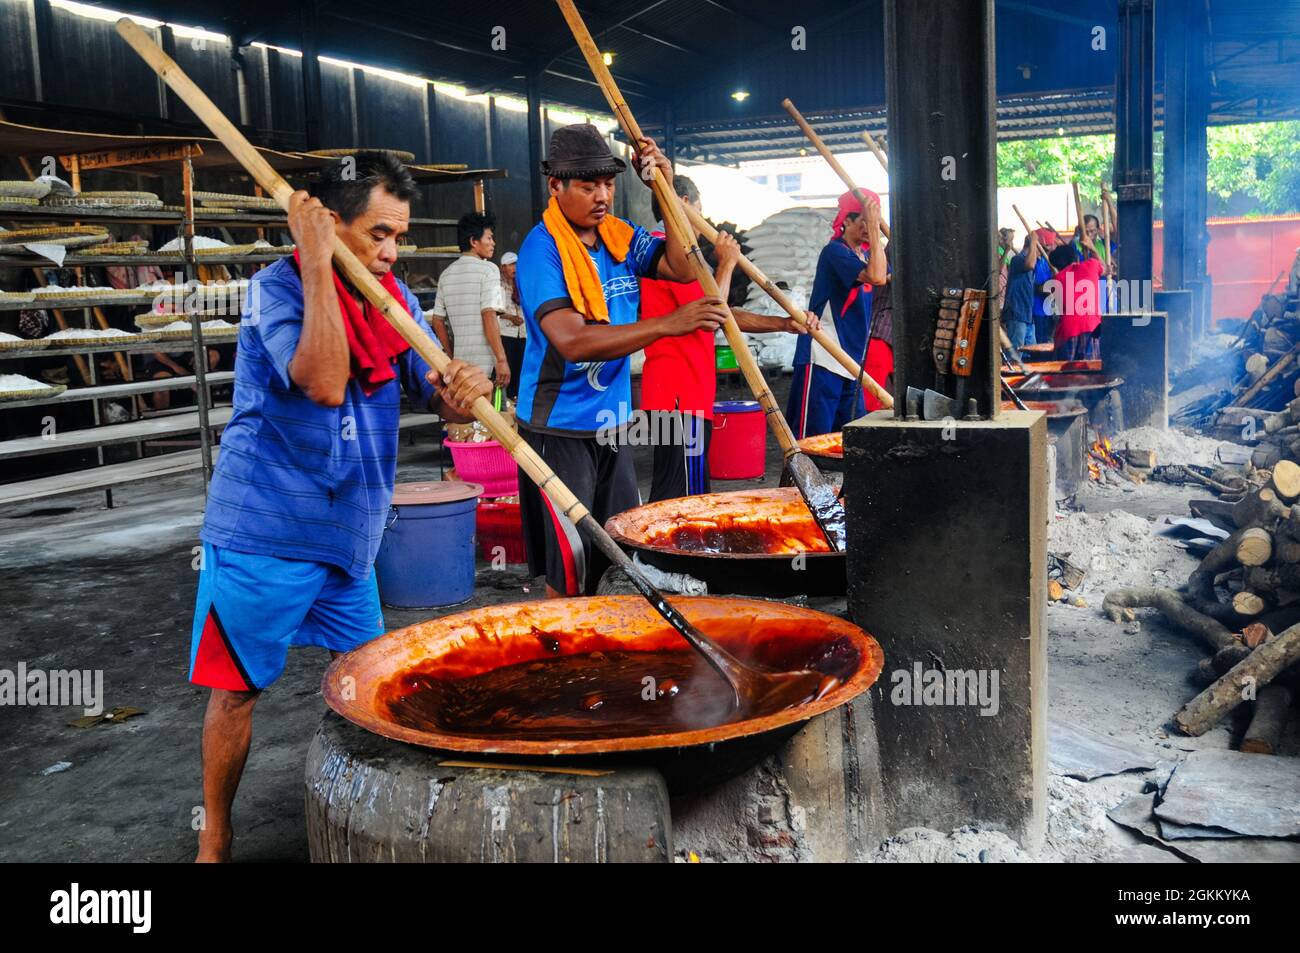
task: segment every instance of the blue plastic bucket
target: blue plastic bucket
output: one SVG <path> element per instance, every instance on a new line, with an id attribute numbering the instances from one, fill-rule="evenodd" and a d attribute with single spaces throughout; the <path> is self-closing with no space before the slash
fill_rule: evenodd
<path id="1" fill-rule="evenodd" d="M 484 487 L 474 483 L 448 481 L 398 484 L 395 488 L 388 521 L 375 564 L 380 599 L 386 605 L 397 608 L 439 608 L 463 603 L 472 596 L 475 582 L 476 508 Z"/>

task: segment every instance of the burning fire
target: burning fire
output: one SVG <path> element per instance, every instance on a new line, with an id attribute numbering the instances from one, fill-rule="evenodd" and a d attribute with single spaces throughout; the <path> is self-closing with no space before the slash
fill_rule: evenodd
<path id="1" fill-rule="evenodd" d="M 1102 478 L 1102 468 L 1105 467 L 1115 471 L 1123 471 L 1123 463 L 1118 456 L 1113 453 L 1111 442 L 1108 437 L 1099 435 L 1088 450 L 1088 466 L 1090 480 L 1101 482 Z"/>

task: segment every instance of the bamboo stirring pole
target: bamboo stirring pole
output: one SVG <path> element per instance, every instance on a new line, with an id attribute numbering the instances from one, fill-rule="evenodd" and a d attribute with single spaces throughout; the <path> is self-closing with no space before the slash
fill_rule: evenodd
<path id="1" fill-rule="evenodd" d="M 858 363 L 833 340 L 821 330 L 810 330 L 810 335 L 856 379 L 861 376 L 865 386 L 886 409 L 892 409 L 894 405 L 893 396 L 869 375 L 863 371 Z M 805 314 L 755 265 L 742 254 L 739 260 L 740 269 L 760 287 L 798 324 L 806 326 Z M 709 241 L 717 243 L 718 230 L 691 206 L 683 204 L 685 211 L 692 226 Z"/>
<path id="2" fill-rule="evenodd" d="M 566 518 L 583 527 L 612 563 L 619 567 L 658 613 L 676 629 L 730 683 L 737 703 L 772 696 L 795 704 L 817 694 L 823 676 L 812 671 L 766 673 L 740 661 L 693 626 L 644 576 L 581 502 L 496 410 L 485 396 L 475 398 L 471 410 Z M 238 160 L 253 179 L 287 210 L 294 190 L 178 66 L 137 24 L 125 17 L 116 22 L 117 31 Z M 335 237 L 333 263 L 427 363 L 441 374 L 446 372 L 450 359 L 343 243 Z"/>
<path id="3" fill-rule="evenodd" d="M 1014 203 L 1012 207 L 1026 231 L 1031 243 L 1031 248 L 1039 245 L 1037 237 L 1036 231 L 1030 227 L 1025 217 Z M 1043 253 L 1040 246 L 1039 255 Z"/>
<path id="4" fill-rule="evenodd" d="M 1086 229 L 1081 203 L 1079 187 L 1077 181 L 1072 181 L 1073 196 L 1080 235 L 1080 242 L 1081 254 L 1084 249 L 1090 248 L 1097 257 L 1102 258 L 1096 248 L 1095 243 L 1087 238 Z"/>
<path id="5" fill-rule="evenodd" d="M 887 155 L 870 133 L 864 130 L 861 135 L 864 141 L 870 150 L 879 162 L 886 173 L 889 171 L 889 164 Z"/>
<path id="6" fill-rule="evenodd" d="M 1114 277 L 1111 256 L 1111 223 L 1105 185 L 1103 181 L 1101 197 L 1101 213 L 1105 271 L 1106 287 L 1105 313 L 1112 313 L 1114 304 Z"/>
<path id="7" fill-rule="evenodd" d="M 843 507 L 829 483 L 799 446 L 728 307 L 724 331 L 737 359 L 739 367 L 755 397 L 764 408 L 768 422 L 783 451 L 787 470 L 833 548 L 841 552 L 845 549 Z M 571 0 L 555 0 L 595 78 L 625 134 L 634 145 L 645 137 L 603 60 L 603 56 Z M 671 232 L 687 244 L 687 252 L 705 294 L 717 298 L 723 297 L 695 239 L 695 232 L 683 211 L 684 206 L 660 170 L 654 166 L 652 184 L 667 225 L 671 222 Z"/>
<path id="8" fill-rule="evenodd" d="M 850 191 L 854 192 L 865 207 L 867 203 L 866 195 L 858 187 L 821 138 L 810 126 L 789 98 L 782 100 L 782 105 L 812 144 Z M 885 238 L 892 238 L 888 224 L 882 219 L 880 225 Z"/>

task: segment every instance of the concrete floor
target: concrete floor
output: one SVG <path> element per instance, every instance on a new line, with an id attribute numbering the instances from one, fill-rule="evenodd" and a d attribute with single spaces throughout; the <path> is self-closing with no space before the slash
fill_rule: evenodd
<path id="1" fill-rule="evenodd" d="M 67 726 L 82 710 L 48 707 L 0 707 L 0 861 L 189 861 L 195 850 L 194 815 L 202 803 L 199 740 L 207 691 L 186 682 L 197 572 L 191 567 L 203 514 L 199 478 L 194 474 L 115 489 L 113 509 L 106 509 L 102 491 L 0 508 L 0 669 L 95 669 L 103 670 L 105 710 L 124 705 L 148 712 L 125 722 L 80 729 Z M 305 751 L 325 707 L 318 686 L 329 656 L 321 649 L 291 651 L 284 675 L 257 703 L 253 745 L 235 806 L 236 856 L 243 862 L 307 861 L 302 788 Z M 520 566 L 501 573 L 480 562 L 474 599 L 453 610 L 540 597 L 545 589 Z M 398 481 L 438 479 L 440 454 L 429 429 L 419 430 L 414 447 L 402 443 Z M 718 483 L 717 490 L 776 484 L 781 457 L 769 438 L 767 479 Z M 385 609 L 390 630 L 421 621 L 440 613 Z M 642 496 L 648 496 L 650 462 L 648 450 L 637 453 Z M 61 761 L 72 767 L 45 776 L 41 772 Z M 783 403 L 790 378 L 775 384 Z M 744 396 L 728 387 L 722 397 Z"/>
<path id="2" fill-rule="evenodd" d="M 199 742 L 207 691 L 185 681 L 197 574 L 192 567 L 203 501 L 196 475 L 118 488 L 111 511 L 100 492 L 0 508 L 0 669 L 102 669 L 105 707 L 132 706 L 148 713 L 123 723 L 80 729 L 67 726 L 80 710 L 52 707 L 0 707 L 0 861 L 188 861 L 195 851 L 194 815 L 201 802 Z M 1091 611 L 1053 606 L 1049 612 L 1050 716 L 1107 735 L 1182 749 L 1229 746 L 1229 730 L 1221 727 L 1197 742 L 1167 740 L 1160 726 L 1190 695 L 1183 676 L 1200 656 L 1196 648 L 1152 617 L 1136 637 Z M 324 709 L 318 686 L 327 658 L 323 650 L 292 651 L 284 676 L 261 698 L 255 720 L 253 746 L 236 805 L 236 857 L 243 862 L 307 860 L 302 788 L 305 751 Z M 518 566 L 500 573 L 480 563 L 474 597 L 465 607 L 539 598 L 543 587 Z M 1079 503 L 1097 514 L 1116 507 L 1146 515 L 1185 512 L 1189 489 L 1151 488 L 1153 493 L 1088 495 Z M 429 430 L 421 430 L 414 446 L 402 446 L 398 480 L 438 478 L 439 455 Z M 780 455 L 769 438 L 766 479 L 717 484 L 719 490 L 777 483 Z M 438 613 L 387 609 L 384 616 L 390 629 L 410 625 Z M 643 495 L 649 490 L 649 453 L 637 452 Z M 1068 858 L 1079 835 L 1068 826 L 1061 836 Z M 41 772 L 61 761 L 72 767 L 46 775 Z M 789 379 L 776 384 L 783 403 Z"/>

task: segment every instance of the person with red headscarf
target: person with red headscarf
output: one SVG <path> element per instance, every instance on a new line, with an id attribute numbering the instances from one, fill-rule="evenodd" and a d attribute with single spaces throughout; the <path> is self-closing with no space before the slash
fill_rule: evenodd
<path id="1" fill-rule="evenodd" d="M 820 318 L 822 330 L 860 365 L 865 361 L 871 322 L 873 286 L 888 280 L 881 242 L 879 196 L 862 189 L 867 199 L 865 208 L 855 192 L 847 192 L 840 197 L 831 239 L 820 253 L 808 309 Z M 817 342 L 806 336 L 800 336 L 795 352 L 793 381 L 786 415 L 797 439 L 837 431 L 850 421 L 865 414 L 863 392 L 856 379 Z"/>

